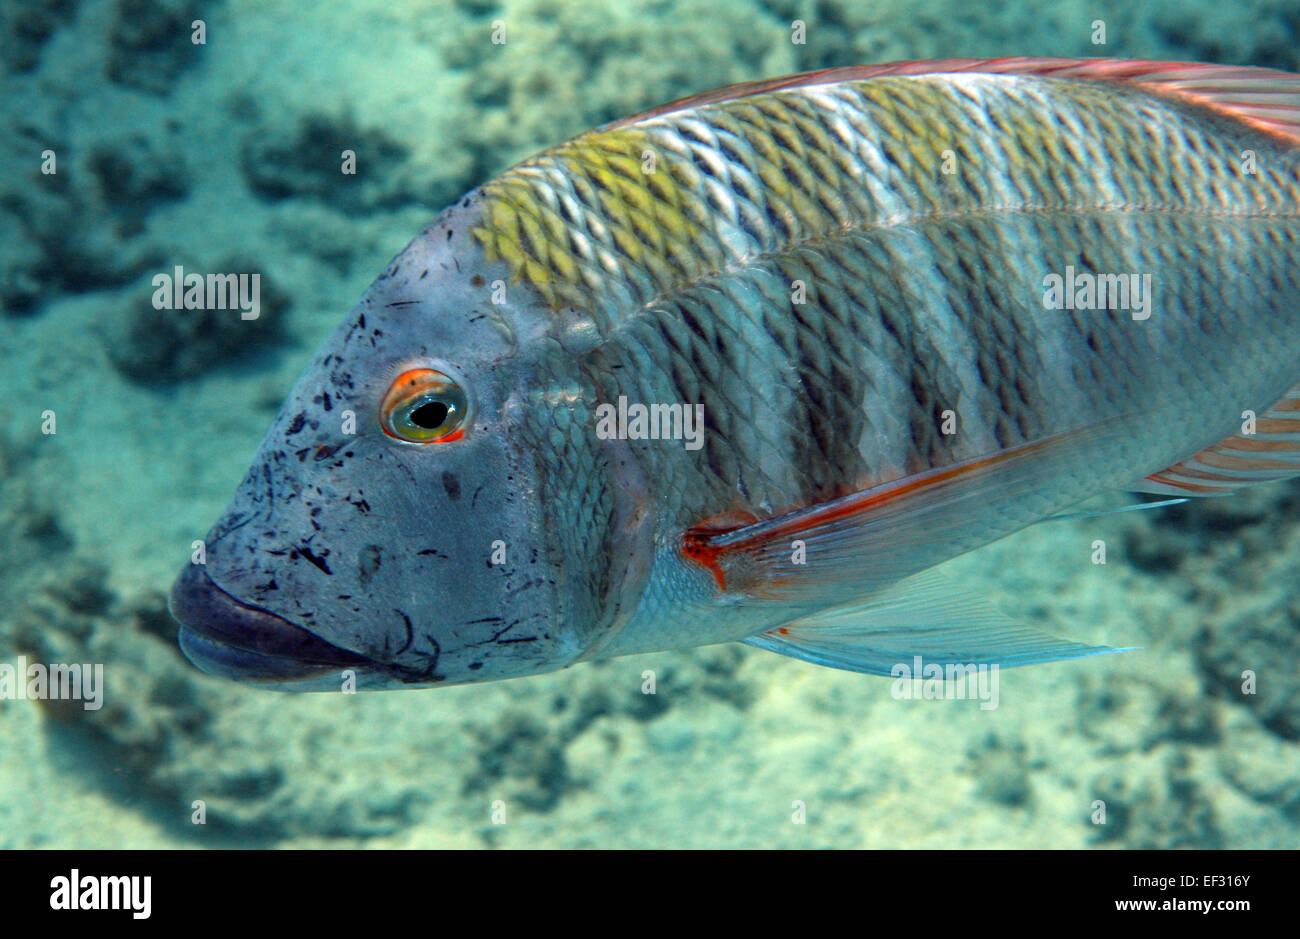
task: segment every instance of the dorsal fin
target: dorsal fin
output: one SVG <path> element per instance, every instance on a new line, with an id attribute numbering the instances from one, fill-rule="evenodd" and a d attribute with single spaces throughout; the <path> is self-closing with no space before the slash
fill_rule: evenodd
<path id="1" fill-rule="evenodd" d="M 923 60 L 864 66 L 840 67 L 730 86 L 686 97 L 604 126 L 601 130 L 623 127 L 638 121 L 719 102 L 793 88 L 882 77 L 951 74 L 1033 75 L 1038 77 L 1123 82 L 1191 100 L 1300 143 L 1300 75 L 1256 67 L 1143 60 L 1070 58 L 1013 57 L 993 59 L 957 59 Z"/>
<path id="2" fill-rule="evenodd" d="M 1286 396 L 1258 417 L 1253 434 L 1237 433 L 1160 472 L 1148 476 L 1133 488 L 1147 492 L 1188 496 L 1208 496 L 1225 495 L 1245 486 L 1282 480 L 1300 476 L 1300 384 L 1287 391 Z"/>

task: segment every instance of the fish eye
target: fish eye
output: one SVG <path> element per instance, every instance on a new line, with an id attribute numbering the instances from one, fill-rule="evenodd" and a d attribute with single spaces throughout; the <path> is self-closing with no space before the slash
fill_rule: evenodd
<path id="1" fill-rule="evenodd" d="M 467 422 L 469 408 L 466 393 L 453 379 L 434 369 L 421 368 L 405 371 L 394 380 L 380 404 L 380 424 L 385 434 L 402 442 L 421 445 L 448 442 L 462 438 Z"/>

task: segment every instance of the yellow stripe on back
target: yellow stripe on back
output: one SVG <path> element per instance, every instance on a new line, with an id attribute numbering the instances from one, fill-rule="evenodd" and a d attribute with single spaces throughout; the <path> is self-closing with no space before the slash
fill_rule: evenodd
<path id="1" fill-rule="evenodd" d="M 874 226 L 974 212 L 1142 209 L 1221 213 L 1275 206 L 1289 185 L 1267 161 L 1256 179 L 1242 180 L 1234 147 L 1198 111 L 1129 86 L 1096 82 L 981 75 L 882 78 L 803 87 L 715 102 L 590 132 L 542 153 L 486 184 L 483 222 L 474 232 L 490 261 L 505 260 L 515 276 L 535 286 L 553 310 L 578 306 L 594 316 L 603 333 L 611 320 L 710 276 L 760 262 L 762 256 Z"/>

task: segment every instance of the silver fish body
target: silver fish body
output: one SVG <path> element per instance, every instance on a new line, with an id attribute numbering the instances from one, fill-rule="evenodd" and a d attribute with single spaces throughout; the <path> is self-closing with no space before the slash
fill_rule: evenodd
<path id="1" fill-rule="evenodd" d="M 292 390 L 227 513 L 207 538 L 207 565 L 187 568 L 172 593 L 186 654 L 207 671 L 288 688 L 337 688 L 340 671 L 356 672 L 363 688 L 480 681 L 554 670 L 584 659 L 739 640 L 825 664 L 877 673 L 914 651 L 976 663 L 1020 664 L 1105 651 L 1042 636 L 930 592 L 925 571 L 1104 490 L 1139 487 L 1201 494 L 1292 474 L 1299 443 L 1289 393 L 1300 377 L 1297 140 L 1275 109 L 1224 110 L 1239 80 L 1248 105 L 1265 90 L 1293 102 L 1293 76 L 1134 64 L 1025 61 L 846 71 L 710 95 L 602 128 L 542 153 L 476 190 L 420 233 L 367 292 Z M 626 415 L 653 410 L 667 434 L 638 432 Z M 1244 412 L 1260 416 L 1263 437 L 1239 436 Z M 1088 302 L 1075 283 L 1108 291 L 1109 303 Z M 704 424 L 695 446 L 682 436 L 697 412 Z"/>

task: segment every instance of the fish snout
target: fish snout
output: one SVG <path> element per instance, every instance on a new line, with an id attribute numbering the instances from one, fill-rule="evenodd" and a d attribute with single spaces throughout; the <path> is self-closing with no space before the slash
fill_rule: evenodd
<path id="1" fill-rule="evenodd" d="M 336 646 L 284 618 L 236 599 L 216 584 L 203 566 L 190 564 L 175 581 L 168 601 L 171 614 L 181 625 L 179 644 L 186 657 L 203 672 L 225 678 L 266 683 L 293 682 L 339 674 L 342 669 L 375 664 L 368 658 Z"/>

